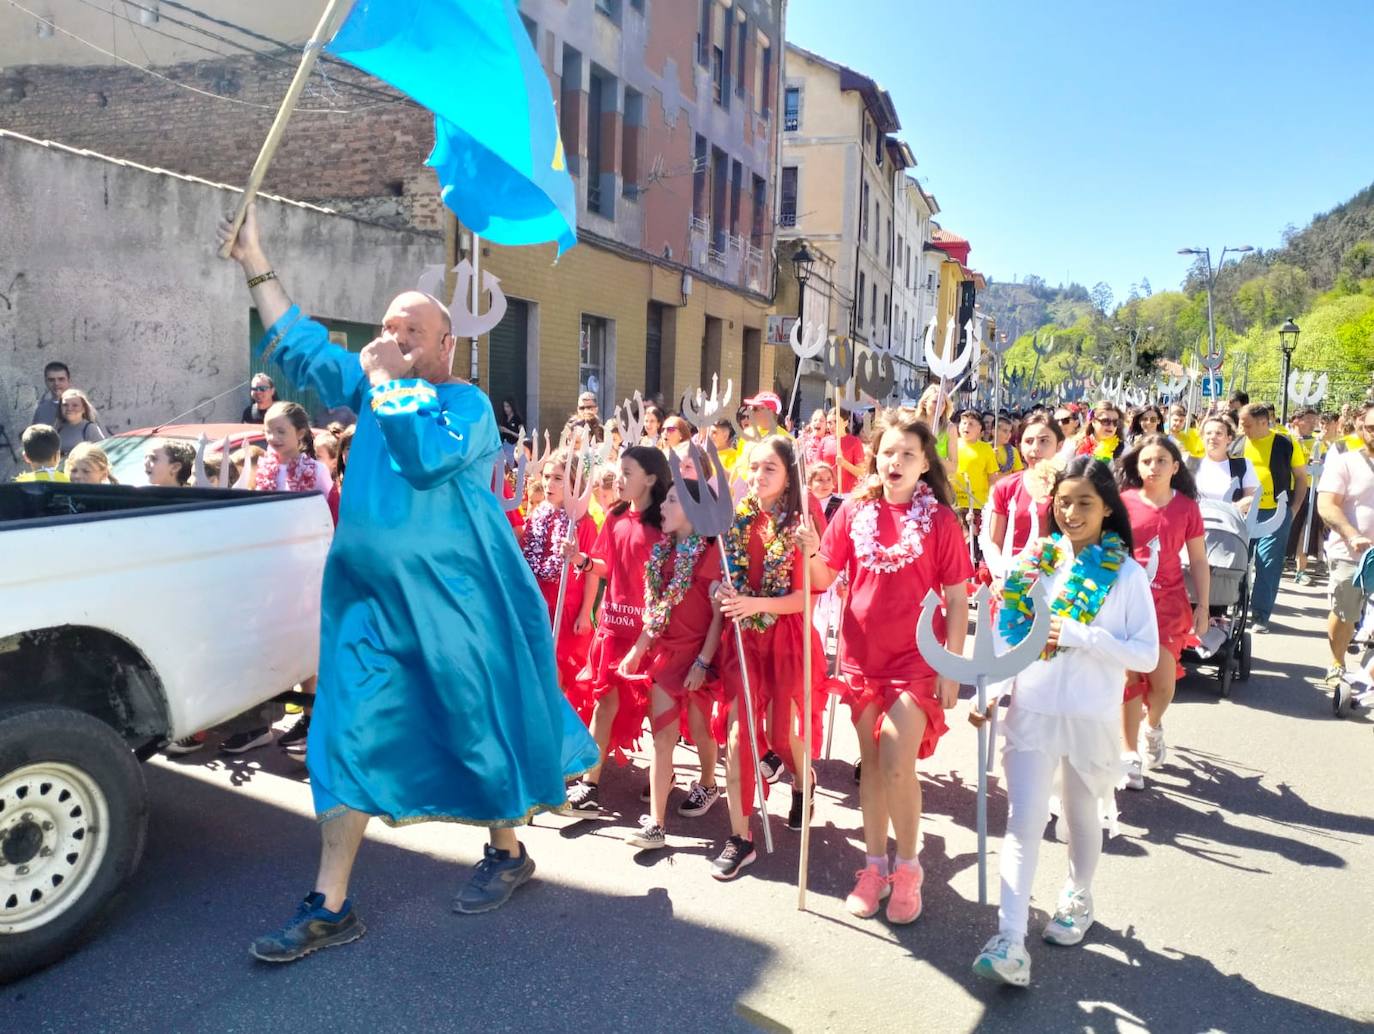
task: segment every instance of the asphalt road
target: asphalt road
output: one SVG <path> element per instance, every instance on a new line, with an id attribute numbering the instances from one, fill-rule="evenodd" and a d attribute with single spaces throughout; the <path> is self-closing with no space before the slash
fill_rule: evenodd
<path id="1" fill-rule="evenodd" d="M 1275 618 L 1287 628 L 1257 641 L 1253 677 L 1223 702 L 1211 677 L 1190 673 L 1165 724 L 1173 757 L 1144 792 L 1121 796 L 1123 834 L 1110 842 L 1094 887 L 1098 922 L 1080 949 L 1051 948 L 1032 938 L 1033 985 L 1027 992 L 991 987 L 970 975 L 970 960 L 995 928 L 996 857 L 1006 806 L 996 782 L 990 807 L 992 902 L 977 905 L 974 817 L 976 739 L 961 715 L 923 770 L 925 914 L 909 928 L 851 918 L 841 906 L 861 859 L 861 827 L 850 763 L 857 753 L 849 722 L 840 721 L 832 761 L 821 763 L 808 909 L 797 910 L 797 837 L 774 818 L 775 851 L 730 885 L 710 880 L 706 862 L 727 830 L 724 804 L 697 821 L 672 817 L 669 852 L 639 856 L 620 840 L 641 813 L 642 764 L 609 775 L 602 797 L 624 820 L 595 824 L 545 816 L 524 836 L 540 873 L 506 908 L 481 918 L 454 915 L 448 903 L 481 851 L 480 830 L 433 824 L 392 831 L 375 823 L 360 859 L 353 892 L 369 932 L 360 942 L 280 968 L 254 962 L 245 950 L 253 937 L 282 923 L 312 885 L 317 839 L 304 772 L 271 748 L 226 762 L 210 751 L 146 766 L 154 814 L 142 868 L 95 938 L 69 959 L 0 991 L 0 1030 L 7 1031 L 700 1031 L 1350 1031 L 1374 1022 L 1374 982 L 1363 970 L 1374 951 L 1370 879 L 1374 871 L 1374 740 L 1368 718 L 1335 719 L 1317 679 L 1324 664 L 1322 589 L 1286 585 Z M 1050 829 L 1041 853 L 1031 931 L 1037 931 L 1062 882 L 1066 860 Z M 690 779 L 693 754 L 681 750 L 678 782 Z M 786 812 L 786 793 L 773 796 L 774 813 Z"/>

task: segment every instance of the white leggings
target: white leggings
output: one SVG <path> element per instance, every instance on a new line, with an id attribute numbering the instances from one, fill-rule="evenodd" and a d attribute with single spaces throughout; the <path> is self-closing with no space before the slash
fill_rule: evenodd
<path id="1" fill-rule="evenodd" d="M 1041 843 L 1049 817 L 1054 775 L 1061 758 L 1034 751 L 1013 751 L 1003 754 L 1010 811 L 1000 859 L 1001 888 L 999 931 L 1020 940 L 1026 936 L 1031 892 Z M 1073 890 L 1089 890 L 1101 852 L 1102 830 L 1098 801 L 1065 757 L 1062 761 L 1062 820 L 1067 823 L 1069 856 L 1068 887 Z"/>

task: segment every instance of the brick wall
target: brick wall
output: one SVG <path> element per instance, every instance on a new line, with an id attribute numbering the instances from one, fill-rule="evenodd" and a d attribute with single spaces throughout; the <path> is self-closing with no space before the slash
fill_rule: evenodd
<path id="1" fill-rule="evenodd" d="M 245 56 L 241 59 L 199 62 L 167 67 L 160 70 L 176 82 L 227 95 L 257 107 L 201 96 L 128 67 L 15 66 L 0 72 L 0 128 L 228 184 L 244 184 L 291 77 L 294 61 L 283 63 Z M 302 200 L 403 197 L 425 181 L 416 175 L 433 144 L 432 115 L 405 99 L 388 100 L 347 88 L 341 81 L 361 81 L 361 75 L 335 66 L 323 66 L 333 88 L 317 70 L 268 172 L 263 190 Z M 309 111 L 314 107 L 347 110 L 354 114 L 329 114 Z M 421 189 L 433 194 L 433 175 Z M 391 93 L 373 79 L 372 87 Z"/>

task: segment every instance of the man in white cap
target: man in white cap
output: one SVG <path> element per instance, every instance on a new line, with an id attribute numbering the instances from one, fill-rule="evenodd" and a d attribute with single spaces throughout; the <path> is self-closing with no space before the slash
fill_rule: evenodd
<path id="1" fill-rule="evenodd" d="M 778 424 L 781 408 L 781 399 L 774 392 L 764 391 L 744 400 L 743 405 L 750 413 L 750 424 L 744 433 L 739 455 L 732 473 L 733 478 L 742 480 L 748 475 L 748 462 L 749 446 L 770 436 L 777 435 L 790 439 L 788 432 Z"/>

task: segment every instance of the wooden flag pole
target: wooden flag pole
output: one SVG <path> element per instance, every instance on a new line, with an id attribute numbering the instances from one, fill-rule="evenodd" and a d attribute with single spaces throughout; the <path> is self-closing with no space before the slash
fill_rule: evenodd
<path id="1" fill-rule="evenodd" d="M 268 167 L 284 135 L 288 123 L 314 67 L 323 46 L 329 41 L 352 7 L 354 0 L 328 0 L 315 31 L 305 47 L 301 61 L 255 162 L 232 221 L 232 231 L 220 252 L 221 258 L 228 258 L 249 206 L 260 189 Z"/>

